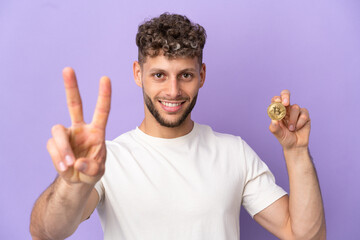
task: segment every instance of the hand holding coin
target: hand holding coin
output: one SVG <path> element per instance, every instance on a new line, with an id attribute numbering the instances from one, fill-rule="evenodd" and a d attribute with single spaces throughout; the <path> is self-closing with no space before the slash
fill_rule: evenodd
<path id="1" fill-rule="evenodd" d="M 283 90 L 279 96 L 275 96 L 272 98 L 271 103 L 267 110 L 269 117 L 272 119 L 269 127 L 270 131 L 274 134 L 284 148 L 285 149 L 296 147 L 307 147 L 308 145 L 310 130 L 310 119 L 308 111 L 306 108 L 301 108 L 296 104 L 290 106 L 290 92 L 287 90 Z"/>

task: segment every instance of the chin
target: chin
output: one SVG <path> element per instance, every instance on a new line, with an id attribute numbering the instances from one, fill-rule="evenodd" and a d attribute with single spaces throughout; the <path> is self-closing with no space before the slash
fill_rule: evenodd
<path id="1" fill-rule="evenodd" d="M 184 124 L 184 122 L 187 120 L 182 116 L 177 117 L 179 118 L 173 119 L 168 119 L 161 117 L 156 119 L 158 123 L 162 126 L 170 128 L 174 128 L 179 127 Z"/>

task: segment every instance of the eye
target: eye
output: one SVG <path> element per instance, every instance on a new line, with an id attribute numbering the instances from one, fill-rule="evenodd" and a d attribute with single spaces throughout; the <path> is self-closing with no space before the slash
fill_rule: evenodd
<path id="1" fill-rule="evenodd" d="M 183 79 L 190 79 L 193 75 L 190 73 L 183 73 L 182 76 Z"/>
<path id="2" fill-rule="evenodd" d="M 163 77 L 165 75 L 162 73 L 156 73 L 155 72 L 154 77 L 159 79 Z"/>

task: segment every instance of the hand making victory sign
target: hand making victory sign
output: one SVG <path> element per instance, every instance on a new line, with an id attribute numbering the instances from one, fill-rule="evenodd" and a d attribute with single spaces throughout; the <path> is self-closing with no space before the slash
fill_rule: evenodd
<path id="1" fill-rule="evenodd" d="M 55 125 L 52 129 L 52 137 L 48 142 L 47 147 L 59 176 L 69 183 L 82 183 L 95 184 L 101 178 L 104 173 L 105 167 L 106 152 L 105 139 L 105 129 L 110 110 L 111 96 L 111 83 L 109 77 L 104 77 L 100 78 L 99 95 L 91 124 L 85 124 L 83 117 L 82 103 L 74 70 L 68 67 L 63 69 L 63 77 L 65 86 L 67 103 L 72 123 L 71 127 L 67 128 L 61 125 Z"/>
<path id="2" fill-rule="evenodd" d="M 297 149 L 307 149 L 309 141 L 310 128 L 311 128 L 309 113 L 306 108 L 301 108 L 296 104 L 290 106 L 290 92 L 287 90 L 283 90 L 279 96 L 274 96 L 271 101 L 272 103 L 277 102 L 282 103 L 286 108 L 286 115 L 284 119 L 280 121 L 274 120 L 273 119 L 269 127 L 270 131 L 274 134 L 284 149 L 284 150 Z"/>

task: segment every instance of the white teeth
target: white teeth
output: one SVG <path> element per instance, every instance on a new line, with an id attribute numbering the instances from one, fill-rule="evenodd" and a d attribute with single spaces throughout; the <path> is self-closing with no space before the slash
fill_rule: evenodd
<path id="1" fill-rule="evenodd" d="M 164 102 L 160 102 L 164 105 L 170 107 L 175 107 L 181 105 L 181 103 L 174 103 Z"/>

